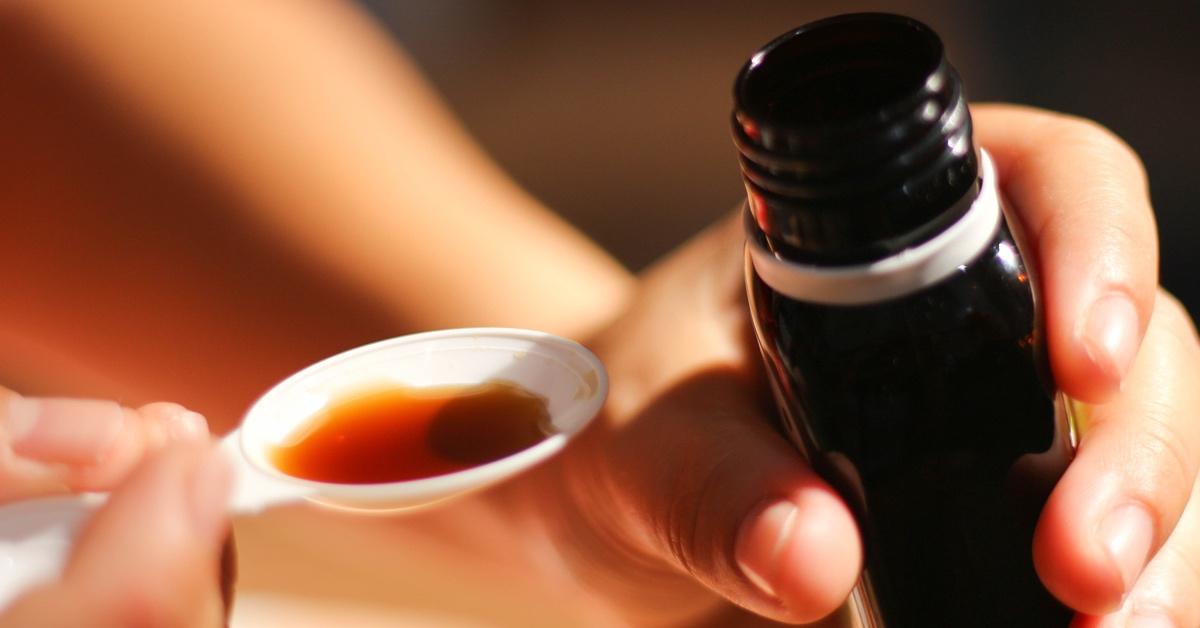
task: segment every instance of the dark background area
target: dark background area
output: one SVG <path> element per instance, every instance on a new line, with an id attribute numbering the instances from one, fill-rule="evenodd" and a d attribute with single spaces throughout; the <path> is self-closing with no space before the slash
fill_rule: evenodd
<path id="1" fill-rule="evenodd" d="M 999 100 L 1029 104 L 1096 119 L 1125 138 L 1146 161 L 1161 237 L 1163 283 L 1185 302 L 1195 317 L 1200 311 L 1200 283 L 1191 272 L 1199 261 L 1200 217 L 1197 212 L 1200 123 L 1194 113 L 1200 100 L 1200 3 L 1189 0 L 1162 2 L 951 2 L 723 2 L 557 3 L 549 0 L 405 2 L 398 0 L 365 0 L 372 12 L 395 34 L 481 143 L 524 186 L 637 270 L 738 204 L 742 191 L 728 129 L 731 83 L 739 67 L 756 48 L 789 28 L 834 13 L 867 10 L 900 12 L 927 22 L 941 34 L 973 100 Z"/>

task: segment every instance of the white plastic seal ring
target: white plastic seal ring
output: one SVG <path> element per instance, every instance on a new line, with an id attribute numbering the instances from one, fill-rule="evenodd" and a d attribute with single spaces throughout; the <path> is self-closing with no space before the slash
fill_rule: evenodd
<path id="1" fill-rule="evenodd" d="M 755 238 L 750 238 L 748 248 L 754 269 L 763 282 L 777 292 L 795 300 L 830 305 L 860 305 L 879 302 L 912 293 L 945 279 L 959 267 L 977 258 L 994 238 L 1002 216 L 994 166 L 987 152 L 981 149 L 981 191 L 960 219 L 936 236 L 914 247 L 879 260 L 863 264 L 833 267 L 802 264 L 782 259 L 762 246 Z"/>

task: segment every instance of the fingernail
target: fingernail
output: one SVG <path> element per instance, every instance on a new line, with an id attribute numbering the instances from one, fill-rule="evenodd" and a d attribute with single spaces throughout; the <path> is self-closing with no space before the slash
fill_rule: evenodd
<path id="1" fill-rule="evenodd" d="M 206 441 L 210 435 L 206 419 L 198 413 L 185 410 L 181 410 L 172 414 L 167 418 L 165 427 L 168 437 L 172 440 L 182 442 L 199 442 Z"/>
<path id="2" fill-rule="evenodd" d="M 1148 559 L 1154 535 L 1154 522 L 1144 507 L 1136 504 L 1127 504 L 1118 507 L 1110 512 L 1103 521 L 1099 529 L 1100 539 L 1121 576 L 1124 591 L 1128 593 L 1144 568 Z"/>
<path id="3" fill-rule="evenodd" d="M 791 535 L 798 513 L 798 508 L 793 502 L 786 500 L 768 502 L 765 506 L 754 509 L 742 524 L 735 549 L 736 560 L 746 579 L 764 593 L 773 598 L 778 598 L 772 582 L 778 569 L 779 556 L 784 545 Z"/>
<path id="4" fill-rule="evenodd" d="M 1090 360 L 1110 377 L 1118 381 L 1123 380 L 1128 372 L 1137 353 L 1139 324 L 1137 311 L 1131 299 L 1122 294 L 1111 294 L 1098 300 L 1090 307 L 1082 329 L 1082 342 Z"/>
<path id="5" fill-rule="evenodd" d="M 82 465 L 98 463 L 106 456 L 115 444 L 125 421 L 125 412 L 119 404 L 109 401 L 73 399 L 12 397 L 9 402 L 7 422 L 7 430 L 13 452 L 19 456 L 43 462 Z"/>
<path id="6" fill-rule="evenodd" d="M 1156 609 L 1144 610 L 1139 609 L 1130 615 L 1125 625 L 1128 628 L 1177 628 L 1176 622 L 1166 614 Z"/>
<path id="7" fill-rule="evenodd" d="M 198 534 L 203 539 L 213 544 L 222 543 L 228 524 L 227 502 L 233 479 L 232 470 L 224 455 L 215 445 L 200 456 L 193 471 L 191 493 L 192 518 Z"/>

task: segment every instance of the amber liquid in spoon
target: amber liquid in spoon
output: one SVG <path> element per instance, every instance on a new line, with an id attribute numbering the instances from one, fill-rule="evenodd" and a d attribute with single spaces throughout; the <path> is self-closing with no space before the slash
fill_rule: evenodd
<path id="1" fill-rule="evenodd" d="M 477 385 L 416 388 L 391 385 L 352 394 L 331 403 L 282 444 L 271 448 L 267 456 L 280 471 L 297 478 L 342 484 L 371 484 L 420 479 L 455 472 L 503 458 L 543 441 L 552 431 L 546 400 L 510 382 L 492 381 Z"/>

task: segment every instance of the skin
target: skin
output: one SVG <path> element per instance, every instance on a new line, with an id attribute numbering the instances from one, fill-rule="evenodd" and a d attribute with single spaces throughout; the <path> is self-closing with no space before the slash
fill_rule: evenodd
<path id="1" fill-rule="evenodd" d="M 204 418 L 173 403 L 155 403 L 135 409 L 100 400 L 27 399 L 0 388 L 0 486 L 5 487 L 0 503 L 76 490 L 109 490 L 120 486 L 81 532 L 61 578 L 27 593 L 0 614 L 0 626 L 212 626 L 224 624 L 222 550 L 228 539 L 228 522 L 223 511 L 232 478 L 230 468 L 210 443 Z M 19 426 L 30 413 L 44 415 L 52 425 L 30 433 Z M 71 432 L 55 430 L 70 420 Z"/>
<path id="2" fill-rule="evenodd" d="M 1077 456 L 1044 509 L 1034 548 L 1034 558 L 1044 581 L 1053 593 L 1095 616 L 1079 618 L 1078 626 L 1125 626 L 1131 615 L 1153 613 L 1170 618 L 1175 626 L 1192 626 L 1200 622 L 1199 579 L 1195 568 L 1200 542 L 1196 473 L 1200 430 L 1187 409 L 1200 400 L 1195 384 L 1200 376 L 1200 350 L 1194 325 L 1177 301 L 1160 291 L 1145 340 L 1125 384 L 1125 392 L 1107 404 L 1091 408 Z M 1152 517 L 1154 533 L 1149 549 L 1149 563 L 1128 588 L 1115 576 L 1112 563 L 1083 532 L 1099 522 L 1109 508 L 1132 502 L 1141 505 Z M 1118 609 L 1121 595 L 1129 596 Z"/>
<path id="3" fill-rule="evenodd" d="M 602 424 L 542 478 L 546 484 L 531 490 L 560 494 L 531 500 L 544 508 L 531 518 L 569 521 L 558 528 L 561 547 L 585 547 L 599 539 L 622 548 L 620 560 L 606 560 L 599 550 L 578 560 L 582 579 L 615 584 L 607 593 L 622 602 L 638 624 L 690 623 L 706 599 L 715 606 L 720 597 L 776 620 L 803 623 L 826 616 L 843 600 L 858 573 L 860 556 L 857 533 L 847 509 L 770 428 L 759 387 L 757 357 L 746 339 L 733 264 L 740 260 L 741 242 L 734 226 L 727 225 L 703 235 L 649 273 L 634 307 L 598 339 L 595 346 L 612 373 L 612 396 Z M 1075 461 L 1055 490 L 1039 522 L 1034 550 L 1039 573 L 1050 590 L 1071 607 L 1118 622 L 1147 595 L 1181 627 L 1197 622 L 1190 566 L 1198 533 L 1194 522 L 1195 437 L 1190 408 L 1199 401 L 1193 388 L 1200 374 L 1200 346 L 1187 314 L 1169 295 L 1159 292 L 1146 337 L 1121 391 L 1108 403 L 1092 406 Z M 1106 514 L 1129 501 L 1144 505 L 1153 518 L 1154 536 L 1150 541 L 1151 568 L 1127 585 L 1098 535 Z M 769 580 L 775 595 L 766 595 L 736 567 L 745 554 L 775 553 L 776 567 Z M 789 534 L 780 538 L 777 527 L 760 523 L 762 504 L 784 497 L 800 507 Z M 658 565 L 659 569 L 631 569 L 632 564 Z M 639 349 L 651 343 L 662 350 L 649 352 Z"/>
<path id="4" fill-rule="evenodd" d="M 20 207 L 37 203 L 54 221 L 34 221 L 15 211 L 0 240 L 0 370 L 23 388 L 139 400 L 174 398 L 211 416 L 217 432 L 229 428 L 245 403 L 279 377 L 337 349 L 403 331 L 463 324 L 522 324 L 587 339 L 610 368 L 612 398 L 598 424 L 557 461 L 517 482 L 427 516 L 423 523 L 466 539 L 475 527 L 509 543 L 479 545 L 539 580 L 581 582 L 588 601 L 635 625 L 755 625 L 759 615 L 793 623 L 823 618 L 843 600 L 861 564 L 857 533 L 842 501 L 767 427 L 769 415 L 740 293 L 741 239 L 733 225 L 716 226 L 636 279 L 523 193 L 486 160 L 440 106 L 411 66 L 366 19 L 338 3 L 251 2 L 239 13 L 201 2 L 183 20 L 161 3 L 128 0 L 112 3 L 16 3 L 5 7 L 0 24 L 17 37 L 0 39 L 42 63 L 48 72 L 13 73 L 33 90 L 64 83 L 81 102 L 114 103 L 150 130 L 149 139 L 104 144 L 134 122 L 120 114 L 97 116 L 78 105 L 76 132 L 118 152 L 124 160 L 80 142 L 74 168 L 50 168 L 9 182 Z M 1029 245 L 1043 291 L 1052 361 L 1061 388 L 1091 406 L 1078 457 L 1056 490 L 1039 524 L 1034 551 L 1039 573 L 1053 593 L 1082 613 L 1079 623 L 1119 625 L 1136 609 L 1161 609 L 1181 627 L 1200 623 L 1195 479 L 1200 453 L 1192 418 L 1200 405 L 1191 389 L 1200 374 L 1194 329 L 1184 312 L 1156 288 L 1157 246 L 1142 166 L 1124 143 L 1094 123 L 1019 106 L 975 106 L 977 141 L 992 153 Z M 168 566 L 151 558 L 107 581 L 83 568 L 15 607 L 11 626 L 52 611 L 52 601 L 77 614 L 104 602 L 88 590 L 127 582 L 115 597 L 135 596 L 144 577 L 195 583 L 190 573 L 212 573 L 216 542 Z M 128 482 L 131 498 L 114 500 L 115 512 L 178 513 L 182 507 L 152 499 L 160 483 L 180 482 L 189 463 L 152 463 L 131 475 L 132 455 L 102 483 L 70 479 L 96 470 L 73 470 L 13 492 L 12 497 Z M 1128 581 L 1097 539 L 1105 516 L 1128 503 L 1144 509 L 1151 523 L 1147 568 Z M 57 127 L 30 105 L 10 130 L 32 150 Z M 80 547 L 126 549 L 117 525 L 97 526 Z M 46 224 L 95 225 L 97 205 L 126 220 L 119 229 L 54 230 Z M 767 595 L 738 565 L 772 556 Z M 427 247 L 446 249 L 481 252 L 447 265 L 432 263 Z M 224 194 L 177 198 L 168 182 L 190 189 L 211 186 L 218 179 Z M 104 185 L 58 186 L 72 172 L 100 172 Z M 201 26 L 220 32 L 226 57 L 209 54 Z M 772 518 L 781 499 L 798 507 L 787 527 Z M 187 608 L 205 595 L 174 597 L 163 591 L 163 605 Z M 179 201 L 171 223 L 159 223 L 160 203 Z M 81 328 L 71 315 L 86 302 L 91 324 Z M 548 551 L 565 561 L 556 568 L 531 559 Z M 147 258 L 168 272 L 129 272 Z M 167 72 L 154 61 L 188 49 Z M 298 94 L 309 104 L 272 117 Z M 436 221 L 425 210 L 433 199 L 448 212 Z M 312 59 L 305 72 L 289 72 L 293 59 Z M 374 167 L 347 169 L 345 154 Z M 131 190 L 146 191 L 148 203 L 129 202 Z M 241 264 L 213 263 L 211 249 Z M 163 146 L 179 160 L 162 169 Z M 521 241 L 520 256 L 497 243 Z M 54 260 L 50 268 L 29 266 L 29 259 Z M 85 275 L 88 285 L 71 284 L 64 278 Z M 362 108 L 344 117 L 346 101 Z"/>
<path id="5" fill-rule="evenodd" d="M 563 520 L 561 546 L 618 545 L 622 561 L 585 554 L 577 563 L 585 579 L 603 584 L 638 623 L 688 623 L 721 598 L 782 622 L 808 622 L 826 616 L 844 599 L 861 566 L 857 533 L 846 507 L 767 426 L 756 353 L 748 342 L 740 277 L 742 239 L 733 221 L 700 236 L 643 275 L 632 306 L 593 342 L 613 378 L 610 402 L 600 425 L 534 491 L 555 491 L 568 496 L 530 500 L 557 510 L 563 503 L 573 513 L 537 513 L 531 517 Z M 1197 623 L 1193 568 L 1197 535 L 1193 501 L 1198 453 L 1194 413 L 1200 358 L 1194 327 L 1183 308 L 1165 292 L 1155 290 L 1154 230 L 1142 169 L 1132 152 L 1109 132 L 1086 120 L 1011 105 L 982 105 L 974 108 L 980 142 L 995 156 L 1006 196 L 1012 201 L 1041 281 L 1047 307 L 1047 331 L 1057 380 L 1064 392 L 1085 403 L 1077 458 L 1054 491 L 1038 525 L 1033 552 L 1040 577 L 1054 594 L 1079 612 L 1079 624 L 1123 625 L 1133 608 L 1157 609 L 1180 627 Z M 1088 318 L 1096 300 L 1115 294 L 1130 301 L 1137 318 L 1116 322 L 1114 355 L 1098 355 L 1079 320 Z M 1149 518 L 1150 535 L 1128 560 L 1112 556 L 1103 537 L 1107 516 L 1132 504 Z M 739 560 L 763 554 L 775 557 L 768 595 L 738 568 Z M 800 510 L 783 537 L 767 506 L 784 499 Z M 1055 142 L 1033 145 L 1028 137 L 1051 137 Z M 1086 169 L 1057 167 L 1061 164 L 1096 164 Z"/>
<path id="6" fill-rule="evenodd" d="M 62 579 L 31 592 L 17 601 L 0 619 L 4 626 L 216 626 L 225 623 L 218 578 L 219 558 L 227 524 L 221 517 L 220 506 L 230 479 L 224 467 L 213 462 L 206 448 L 172 450 L 149 458 L 111 498 L 111 502 L 90 521 L 73 552 Z M 212 488 L 196 489 L 202 482 Z"/>
<path id="7" fill-rule="evenodd" d="M 0 301 L 0 380 L 25 392 L 113 397 L 137 403 L 170 398 L 211 418 L 216 433 L 231 429 L 250 401 L 277 380 L 326 355 L 401 333 L 450 326 L 495 325 L 526 326 L 580 338 L 607 322 L 622 306 L 635 280 L 607 254 L 520 189 L 484 156 L 386 34 L 347 4 L 332 2 L 191 3 L 187 9 L 143 0 L 124 0 L 100 6 L 87 2 L 19 2 L 0 5 L 0 71 L 10 83 L 0 104 L 0 131 L 8 147 L 0 156 L 0 203 L 6 222 L 0 233 L 0 284 L 13 296 Z M 79 325 L 80 303 L 87 303 L 88 326 Z"/>

